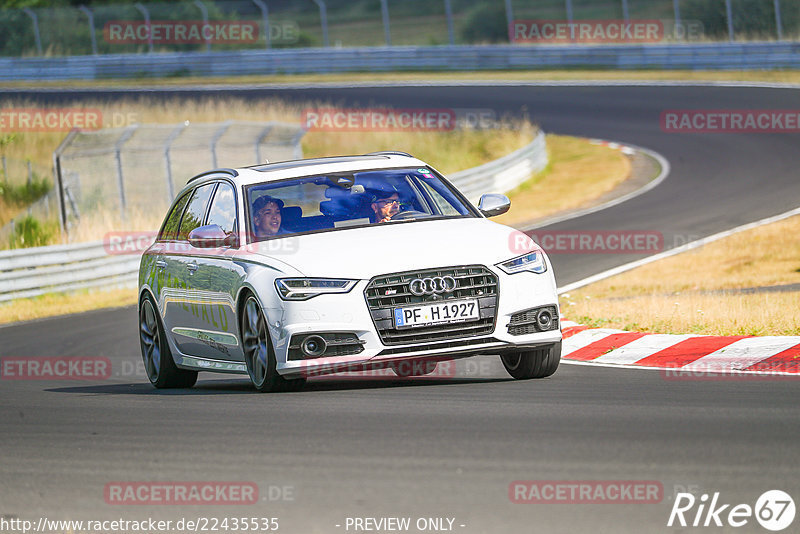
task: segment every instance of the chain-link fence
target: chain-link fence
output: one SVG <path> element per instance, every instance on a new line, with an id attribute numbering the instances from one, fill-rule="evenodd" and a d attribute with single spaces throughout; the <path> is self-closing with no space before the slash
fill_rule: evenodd
<path id="1" fill-rule="evenodd" d="M 800 35 L 800 3 L 795 0 L 535 0 L 207 0 L 168 2 L 142 2 L 122 4 L 0 10 L 0 56 L 15 57 L 134 53 L 245 50 L 294 47 L 471 44 L 509 42 L 509 28 L 513 21 L 534 19 L 576 22 L 590 20 L 658 20 L 671 27 L 688 22 L 696 23 L 702 31 L 698 34 L 669 32 L 661 38 L 666 41 L 697 40 L 797 40 Z M 182 74 L 178 67 L 173 75 Z"/>
<path id="2" fill-rule="evenodd" d="M 178 191 L 192 175 L 219 167 L 240 167 L 267 161 L 284 161 L 303 157 L 300 141 L 304 131 L 299 125 L 271 122 L 228 121 L 208 124 L 138 125 L 94 131 L 72 131 L 54 154 L 54 161 L 57 189 L 60 195 L 62 227 L 68 232 L 83 215 L 101 213 L 127 220 L 135 218 L 161 217 Z"/>

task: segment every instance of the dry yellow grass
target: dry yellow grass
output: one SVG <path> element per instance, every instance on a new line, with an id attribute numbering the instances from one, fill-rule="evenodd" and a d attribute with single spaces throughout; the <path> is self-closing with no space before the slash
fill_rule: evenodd
<path id="1" fill-rule="evenodd" d="M 444 132 L 308 132 L 303 139 L 303 151 L 308 156 L 321 156 L 365 153 L 374 151 L 394 149 L 407 152 L 429 163 L 443 173 L 447 174 L 477 166 L 499 158 L 527 145 L 534 139 L 536 129 L 528 123 L 508 123 L 508 128 L 487 130 L 471 130 L 467 129 Z"/>
<path id="2" fill-rule="evenodd" d="M 120 307 L 133 305 L 137 302 L 135 289 L 112 289 L 110 290 L 97 290 L 66 294 L 53 294 L 27 299 L 18 299 L 8 303 L 0 304 L 0 324 L 37 319 L 45 317 L 77 313 L 98 309 Z"/>
<path id="3" fill-rule="evenodd" d="M 70 81 L 36 82 L 36 87 L 98 87 L 175 86 L 306 83 L 343 82 L 455 81 L 484 80 L 546 81 L 555 80 L 671 80 L 694 81 L 744 81 L 786 83 L 800 83 L 800 70 L 750 71 L 627 70 L 531 70 L 525 71 L 419 72 L 360 73 L 303 74 L 297 75 L 248 75 L 237 77 L 191 77 L 90 80 Z M 30 87 L 31 82 L 0 82 L 0 87 Z"/>
<path id="4" fill-rule="evenodd" d="M 779 285 L 800 284 L 800 243 L 796 237 L 800 231 L 800 215 L 775 223 L 740 233 L 704 246 L 699 249 L 658 261 L 572 292 L 561 299 L 563 313 L 572 320 L 597 326 L 663 333 L 696 333 L 714 335 L 800 335 L 800 291 L 748 294 L 729 291 L 737 289 Z"/>
<path id="5" fill-rule="evenodd" d="M 619 151 L 603 146 L 592 144 L 586 139 L 549 134 L 546 138 L 550 163 L 546 169 L 533 177 L 509 194 L 513 207 L 504 215 L 494 218 L 496 222 L 512 226 L 518 225 L 559 212 L 583 206 L 614 188 L 629 177 L 631 169 L 629 159 Z"/>

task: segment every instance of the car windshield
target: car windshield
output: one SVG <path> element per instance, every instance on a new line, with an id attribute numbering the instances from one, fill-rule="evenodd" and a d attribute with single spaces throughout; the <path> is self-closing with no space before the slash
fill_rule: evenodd
<path id="1" fill-rule="evenodd" d="M 391 224 L 426 219 L 477 216 L 475 210 L 457 193 L 428 167 L 405 169 L 389 169 L 320 175 L 248 186 L 245 193 L 248 201 L 250 231 L 253 242 L 288 235 L 383 224 Z"/>

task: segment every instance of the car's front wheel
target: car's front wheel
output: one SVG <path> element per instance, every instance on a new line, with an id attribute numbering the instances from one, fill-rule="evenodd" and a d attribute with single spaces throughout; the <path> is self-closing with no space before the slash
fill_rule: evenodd
<path id="1" fill-rule="evenodd" d="M 508 373 L 515 379 L 522 379 L 543 378 L 552 375 L 556 370 L 560 362 L 561 352 L 561 341 L 548 346 L 531 350 L 505 354 L 501 356 L 502 362 Z"/>
<path id="2" fill-rule="evenodd" d="M 164 331 L 152 297 L 148 294 L 142 300 L 139 313 L 140 325 L 140 342 L 145 371 L 152 385 L 158 388 L 191 388 L 196 382 L 198 372 L 180 369 L 174 363 Z"/>
<path id="3" fill-rule="evenodd" d="M 257 391 L 262 392 L 291 391 L 299 389 L 305 383 L 305 378 L 293 379 L 285 379 L 277 373 L 277 364 L 274 352 L 267 329 L 266 319 L 255 297 L 250 294 L 245 302 L 241 322 L 242 342 L 247 370 L 253 385 Z"/>

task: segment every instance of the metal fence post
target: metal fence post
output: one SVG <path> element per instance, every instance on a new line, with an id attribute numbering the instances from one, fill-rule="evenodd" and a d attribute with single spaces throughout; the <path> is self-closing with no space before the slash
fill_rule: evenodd
<path id="1" fill-rule="evenodd" d="M 6 157 L 4 154 L 1 159 L 2 161 L 2 169 L 5 183 L 8 183 L 8 177 L 7 162 Z"/>
<path id="2" fill-rule="evenodd" d="M 268 6 L 261 0 L 252 0 L 256 6 L 258 6 L 261 11 L 265 34 L 265 43 L 267 49 L 271 48 L 271 34 L 269 26 Z"/>
<path id="3" fill-rule="evenodd" d="M 33 26 L 35 42 L 37 49 L 38 55 L 42 57 L 43 53 L 42 45 L 38 21 L 38 17 L 35 12 L 31 9 L 26 7 L 21 10 L 31 18 Z"/>
<path id="4" fill-rule="evenodd" d="M 325 47 L 329 47 L 328 25 L 326 3 L 322 0 L 313 0 L 318 5 L 320 14 L 321 25 L 323 36 L 323 43 Z"/>
<path id="5" fill-rule="evenodd" d="M 152 53 L 153 49 L 152 28 L 150 22 L 150 17 L 149 12 L 145 6 L 138 2 L 133 6 L 142 13 L 144 17 L 146 26 L 148 30 L 148 44 L 149 52 Z"/>
<path id="6" fill-rule="evenodd" d="M 124 143 L 128 141 L 138 127 L 138 125 L 134 125 L 126 128 L 123 133 L 117 141 L 114 148 L 115 154 L 117 173 L 120 202 L 121 214 L 122 220 L 126 220 L 127 216 L 127 205 L 125 193 L 124 180 L 121 158 L 121 151 Z"/>
<path id="7" fill-rule="evenodd" d="M 171 146 L 174 141 L 188 125 L 187 123 L 183 123 L 174 129 L 170 134 L 165 142 L 164 152 L 168 199 L 168 203 L 171 203 L 175 195 L 174 187 L 171 170 L 171 159 L 170 152 Z"/>
<path id="8" fill-rule="evenodd" d="M 262 163 L 262 160 L 260 148 L 261 143 L 273 128 L 275 126 L 271 123 L 263 129 L 256 138 L 255 145 L 255 149 L 256 163 Z"/>
<path id="9" fill-rule="evenodd" d="M 627 23 L 630 19 L 629 15 L 628 0 L 622 0 L 622 4 L 623 18 Z"/>
<path id="10" fill-rule="evenodd" d="M 67 215 L 66 211 L 65 190 L 62 173 L 61 160 L 61 156 L 63 152 L 71 143 L 73 139 L 77 134 L 77 129 L 73 129 L 67 135 L 53 153 L 53 168 L 55 185 L 57 189 L 59 213 L 60 230 L 62 234 L 68 233 Z"/>
<path id="11" fill-rule="evenodd" d="M 88 8 L 84 5 L 80 5 L 78 9 L 84 13 L 87 17 L 90 31 L 91 42 L 93 55 L 98 55 L 98 51 L 96 37 L 93 12 Z"/>
<path id="12" fill-rule="evenodd" d="M 294 146 L 293 155 L 295 159 L 302 159 L 303 155 L 301 141 L 302 137 L 306 134 L 305 130 L 301 129 L 296 133 L 291 142 Z"/>
<path id="13" fill-rule="evenodd" d="M 381 0 L 381 7 L 382 19 L 384 28 L 385 40 L 386 46 L 391 46 L 390 22 L 389 15 L 388 4 L 388 0 Z"/>
<path id="14" fill-rule="evenodd" d="M 676 28 L 680 26 L 681 23 L 680 12 L 679 0 L 673 0 L 673 7 L 675 24 Z"/>
<path id="15" fill-rule="evenodd" d="M 32 184 L 33 180 L 33 176 L 32 165 L 30 160 L 28 160 L 27 163 L 27 183 L 29 187 Z"/>
<path id="16" fill-rule="evenodd" d="M 208 27 L 209 21 L 208 15 L 208 11 L 205 5 L 199 0 L 194 0 L 194 4 L 200 9 L 204 25 L 204 29 Z M 205 35 L 206 52 L 209 52 L 211 47 L 210 41 L 208 35 Z"/>
<path id="17" fill-rule="evenodd" d="M 783 40 L 781 14 L 780 0 L 774 0 L 774 5 L 776 28 L 777 40 L 779 41 Z"/>
<path id="18" fill-rule="evenodd" d="M 513 13 L 512 0 L 505 0 L 505 6 L 507 25 L 507 29 L 509 33 L 509 41 L 513 41 L 512 27 L 513 21 Z"/>
<path id="19" fill-rule="evenodd" d="M 572 0 L 565 0 L 566 14 L 568 22 L 568 23 L 572 24 L 573 20 L 573 13 Z"/>
<path id="20" fill-rule="evenodd" d="M 729 39 L 732 43 L 734 40 L 734 32 L 732 14 L 731 0 L 725 0 L 726 12 Z"/>
<path id="21" fill-rule="evenodd" d="M 210 141 L 210 148 L 212 156 L 212 167 L 217 168 L 218 166 L 216 148 L 217 143 L 231 125 L 232 121 L 225 121 L 220 128 L 215 131 Z"/>
<path id="22" fill-rule="evenodd" d="M 444 0 L 445 7 L 445 11 L 447 23 L 447 27 L 450 45 L 454 45 L 454 37 L 453 16 L 451 2 L 451 0 Z"/>

